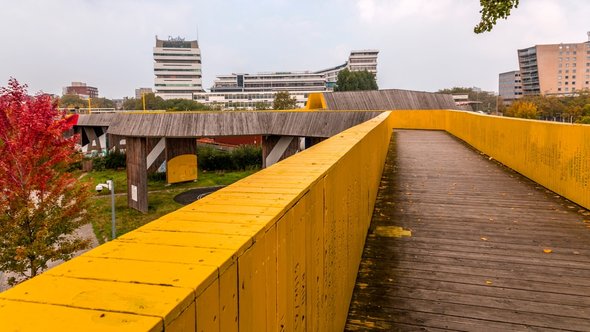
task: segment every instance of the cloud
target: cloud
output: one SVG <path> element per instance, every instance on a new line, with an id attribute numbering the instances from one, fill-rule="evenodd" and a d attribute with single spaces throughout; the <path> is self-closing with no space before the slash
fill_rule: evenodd
<path id="1" fill-rule="evenodd" d="M 447 19 L 459 12 L 463 12 L 464 6 L 459 5 L 455 0 L 439 0 L 435 1 L 427 0 L 357 0 L 356 4 L 361 21 L 368 23 L 390 23 L 398 20 L 413 19 L 419 19 L 440 20 Z"/>

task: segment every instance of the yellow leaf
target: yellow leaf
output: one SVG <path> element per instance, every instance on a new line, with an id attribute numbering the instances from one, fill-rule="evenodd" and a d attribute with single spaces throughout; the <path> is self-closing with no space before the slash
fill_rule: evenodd
<path id="1" fill-rule="evenodd" d="M 550 249 L 544 249 L 543 252 L 548 254 L 553 252 L 552 251 L 551 249 Z"/>
<path id="2" fill-rule="evenodd" d="M 481 237 L 482 242 L 483 241 L 487 241 L 488 239 L 484 237 Z"/>
<path id="3" fill-rule="evenodd" d="M 491 285 L 492 283 L 492 281 L 490 280 L 486 280 L 485 282 L 487 285 Z"/>

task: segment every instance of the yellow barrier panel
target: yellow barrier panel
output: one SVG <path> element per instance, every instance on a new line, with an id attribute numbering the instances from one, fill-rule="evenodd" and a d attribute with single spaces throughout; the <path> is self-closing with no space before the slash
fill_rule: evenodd
<path id="1" fill-rule="evenodd" d="M 190 154 L 186 154 L 184 155 L 176 156 L 167 162 L 167 181 L 169 184 L 189 181 L 197 180 L 197 156 Z"/>
<path id="2" fill-rule="evenodd" d="M 393 111 L 392 121 L 394 128 L 421 129 L 435 129 L 444 130 L 534 181 L 584 207 L 590 208 L 590 126 L 490 116 L 470 112 L 456 111 L 433 111 L 422 110 L 418 111 Z"/>
<path id="3" fill-rule="evenodd" d="M 239 331 L 343 331 L 354 283 L 371 217 L 391 134 L 390 112 L 386 113 L 348 130 L 181 209 L 152 222 L 0 294 L 0 323 L 3 330 L 35 331 L 92 330 L 101 331 Z"/>
<path id="4" fill-rule="evenodd" d="M 325 109 L 327 108 L 327 104 L 324 97 L 323 93 L 310 93 L 308 97 L 308 98 L 305 109 L 308 110 Z"/>

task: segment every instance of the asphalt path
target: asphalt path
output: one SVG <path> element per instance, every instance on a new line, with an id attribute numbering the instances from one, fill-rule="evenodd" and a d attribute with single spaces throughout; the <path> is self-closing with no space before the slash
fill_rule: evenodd
<path id="1" fill-rule="evenodd" d="M 174 201 L 180 204 L 187 205 L 199 199 L 224 187 L 225 186 L 216 186 L 214 187 L 205 187 L 192 189 L 179 194 L 174 197 Z"/>

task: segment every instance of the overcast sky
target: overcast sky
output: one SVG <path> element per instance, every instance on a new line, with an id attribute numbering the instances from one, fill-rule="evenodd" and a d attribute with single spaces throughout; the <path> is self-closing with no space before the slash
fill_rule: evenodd
<path id="1" fill-rule="evenodd" d="M 0 77 L 2 86 L 11 76 L 28 85 L 31 93 L 40 91 L 61 94 L 61 88 L 73 81 L 81 81 L 97 87 L 101 96 L 116 98 L 133 95 L 136 87 L 153 87 L 153 62 L 152 51 L 156 37 L 181 36 L 189 40 L 199 38 L 202 55 L 203 84 L 206 89 L 210 88 L 216 75 L 267 71 L 316 70 L 342 64 L 352 49 L 378 49 L 378 83 L 380 88 L 395 88 L 431 91 L 454 86 L 475 86 L 492 91 L 498 91 L 498 73 L 518 69 L 516 50 L 538 44 L 586 41 L 590 24 L 590 3 L 586 0 L 521 0 L 521 5 L 507 21 L 501 21 L 491 34 L 475 35 L 472 31 L 479 18 L 479 1 L 472 0 L 220 0 L 0 0 L 0 30 L 2 34 L 0 57 Z"/>

